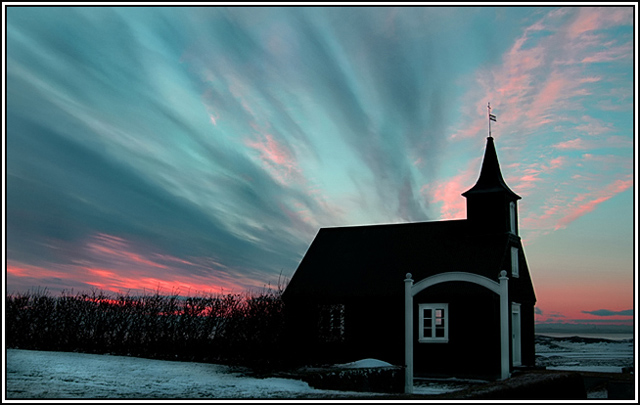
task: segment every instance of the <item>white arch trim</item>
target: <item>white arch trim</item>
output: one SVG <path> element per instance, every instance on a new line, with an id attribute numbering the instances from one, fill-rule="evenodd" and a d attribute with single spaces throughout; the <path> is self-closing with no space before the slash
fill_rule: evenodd
<path id="1" fill-rule="evenodd" d="M 431 286 L 441 283 L 451 281 L 461 281 L 474 283 L 482 286 L 498 294 L 500 298 L 500 324 L 501 358 L 501 379 L 509 378 L 510 373 L 509 340 L 509 316 L 508 293 L 508 279 L 506 270 L 501 270 L 499 279 L 500 284 L 487 278 L 476 274 L 463 272 L 453 272 L 441 273 L 422 280 L 414 284 L 411 273 L 407 273 L 404 280 L 405 290 L 405 391 L 408 394 L 413 393 L 413 297 L 421 291 Z"/>
<path id="2" fill-rule="evenodd" d="M 434 285 L 446 282 L 455 281 L 464 281 L 480 285 L 488 289 L 497 294 L 500 294 L 500 284 L 486 277 L 471 273 L 463 272 L 447 272 L 428 277 L 418 282 L 412 286 L 411 293 L 414 296 L 423 290 Z"/>

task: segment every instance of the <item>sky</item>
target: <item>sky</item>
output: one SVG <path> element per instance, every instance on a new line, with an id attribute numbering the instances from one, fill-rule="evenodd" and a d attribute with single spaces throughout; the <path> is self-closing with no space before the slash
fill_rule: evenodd
<path id="1" fill-rule="evenodd" d="M 52 293 L 97 290 L 115 293 L 160 292 L 182 294 L 259 291 L 289 280 L 320 227 L 458 219 L 466 218 L 465 200 L 461 195 L 477 180 L 488 132 L 487 105 L 498 120 L 491 125 L 504 179 L 519 196 L 519 228 L 537 296 L 537 323 L 632 323 L 635 298 L 634 223 L 635 162 L 634 157 L 634 7 L 614 7 L 230 7 L 6 7 L 5 217 L 6 293 L 45 289 Z"/>

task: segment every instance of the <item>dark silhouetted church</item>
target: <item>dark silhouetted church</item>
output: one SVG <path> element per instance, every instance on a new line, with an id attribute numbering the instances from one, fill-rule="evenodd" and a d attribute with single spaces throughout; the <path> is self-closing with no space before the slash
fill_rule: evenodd
<path id="1" fill-rule="evenodd" d="M 288 321 L 287 335 L 291 354 L 300 361 L 329 364 L 374 358 L 396 365 L 404 365 L 405 320 L 404 281 L 406 273 L 411 273 L 416 282 L 441 273 L 464 272 L 482 276 L 497 282 L 501 271 L 506 270 L 508 278 L 509 328 L 509 368 L 535 366 L 534 331 L 534 306 L 536 299 L 518 228 L 518 196 L 506 184 L 501 173 L 493 138 L 488 136 L 480 176 L 475 185 L 463 194 L 467 202 L 467 219 L 376 225 L 323 228 L 318 232 L 283 294 Z M 451 280 L 430 286 L 413 296 L 413 347 L 415 373 L 436 376 L 480 376 L 499 379 L 501 368 L 500 296 L 481 285 L 461 280 Z"/>

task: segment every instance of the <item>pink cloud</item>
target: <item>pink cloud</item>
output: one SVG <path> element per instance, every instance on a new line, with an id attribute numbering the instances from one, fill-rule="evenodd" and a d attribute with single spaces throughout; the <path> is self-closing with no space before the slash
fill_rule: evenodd
<path id="1" fill-rule="evenodd" d="M 551 109 L 556 102 L 560 97 L 564 89 L 570 86 L 572 84 L 567 79 L 562 77 L 558 74 L 554 74 L 551 79 L 548 80 L 543 88 L 535 97 L 530 107 L 526 112 L 526 116 L 533 122 L 538 122 L 540 125 L 546 118 L 546 112 Z M 550 122 L 547 119 L 546 122 Z"/>
<path id="2" fill-rule="evenodd" d="M 627 58 L 632 63 L 633 49 L 633 44 L 629 42 L 623 45 L 614 47 L 598 52 L 593 53 L 585 57 L 581 61 L 581 63 L 601 63 L 610 62 Z"/>
<path id="3" fill-rule="evenodd" d="M 610 154 L 608 155 L 598 155 L 587 153 L 582 155 L 582 160 L 589 164 L 597 163 L 605 167 L 611 167 L 614 165 L 619 165 L 621 162 L 620 156 Z M 632 161 L 631 158 L 623 167 L 624 170 L 633 170 Z"/>
<path id="4" fill-rule="evenodd" d="M 574 21 L 572 25 L 568 27 L 568 32 L 571 37 L 576 37 L 586 32 L 594 30 L 600 28 L 600 13 L 598 12 L 599 8 L 580 8 L 578 18 Z"/>
<path id="5" fill-rule="evenodd" d="M 129 291 L 140 292 L 158 291 L 162 294 L 194 294 L 200 292 L 243 291 L 247 286 L 216 273 L 200 276 L 193 274 L 174 272 L 155 272 L 133 267 L 125 268 L 66 265 L 55 265 L 55 270 L 39 266 L 34 266 L 11 262 L 7 267 L 8 278 L 10 276 L 9 285 L 22 285 L 52 278 L 56 278 L 61 285 L 67 283 L 72 286 L 85 285 L 87 290 L 93 287 L 108 292 L 120 293 Z"/>
<path id="6" fill-rule="evenodd" d="M 462 129 L 455 132 L 451 137 L 452 139 L 459 138 L 464 138 L 477 137 L 479 134 L 487 132 L 488 128 L 487 121 L 483 118 L 477 118 L 473 123 Z"/>
<path id="7" fill-rule="evenodd" d="M 258 152 L 265 168 L 268 170 L 272 177 L 282 184 L 285 185 L 292 181 L 302 182 L 302 173 L 293 154 L 290 149 L 276 140 L 272 135 L 267 133 L 259 141 L 246 141 L 245 144 Z"/>
<path id="8" fill-rule="evenodd" d="M 86 245 L 89 251 L 98 255 L 106 256 L 111 260 L 115 260 L 115 259 L 127 261 L 152 267 L 166 269 L 167 266 L 142 257 L 141 255 L 131 251 L 131 248 L 124 239 L 115 237 L 115 236 L 103 234 L 97 234 L 94 238 L 95 241 L 89 242 Z"/>
<path id="9" fill-rule="evenodd" d="M 557 149 L 566 150 L 578 150 L 587 149 L 587 147 L 586 143 L 583 139 L 577 138 L 575 139 L 559 143 L 554 145 L 553 147 Z"/>
<path id="10" fill-rule="evenodd" d="M 518 182 L 523 183 L 531 183 L 535 182 L 540 181 L 539 174 L 531 174 L 520 177 L 518 180 Z"/>
<path id="11" fill-rule="evenodd" d="M 550 170 L 556 169 L 562 167 L 566 162 L 566 158 L 562 156 L 555 158 L 550 161 Z"/>
<path id="12" fill-rule="evenodd" d="M 610 7 L 580 7 L 578 12 L 578 16 L 568 28 L 567 31 L 570 36 L 574 38 L 589 32 L 610 27 L 616 25 L 629 25 L 633 23 L 633 9 L 629 7 L 622 8 Z"/>
<path id="13" fill-rule="evenodd" d="M 65 288 L 64 285 L 87 290 L 93 288 L 114 292 L 131 291 L 154 291 L 158 290 L 162 293 L 172 294 L 178 291 L 182 294 L 201 292 L 242 291 L 248 288 L 262 288 L 259 281 L 236 274 L 214 258 L 208 257 L 192 257 L 186 260 L 173 256 L 154 252 L 136 245 L 126 239 L 106 234 L 96 234 L 86 241 L 82 247 L 76 248 L 75 257 L 68 263 L 54 263 L 36 266 L 10 261 L 7 266 L 8 284 L 22 288 L 53 283 L 55 288 Z"/>
<path id="14" fill-rule="evenodd" d="M 598 82 L 602 80 L 602 78 L 598 76 L 591 76 L 589 77 L 585 77 L 579 80 L 579 83 L 594 83 Z"/>
<path id="15" fill-rule="evenodd" d="M 180 263 L 185 264 L 191 266 L 195 266 L 195 264 L 189 261 L 175 257 L 174 256 L 158 254 L 154 254 L 154 257 L 156 257 L 163 261 L 167 261 Z M 218 263 L 219 268 L 220 267 L 225 267 L 220 264 Z"/>
<path id="16" fill-rule="evenodd" d="M 600 120 L 587 116 L 582 116 L 580 120 L 584 123 L 575 127 L 575 131 L 583 132 L 591 136 L 600 135 L 604 134 L 613 130 L 610 123 L 604 123 Z"/>
<path id="17" fill-rule="evenodd" d="M 466 199 L 460 194 L 472 187 L 477 177 L 480 158 L 474 160 L 466 171 L 459 174 L 448 180 L 432 185 L 426 185 L 422 187 L 421 192 L 424 198 L 434 203 L 441 203 L 441 207 L 440 211 L 441 219 L 455 219 L 466 218 Z"/>
<path id="18" fill-rule="evenodd" d="M 566 164 L 566 159 L 563 155 L 545 162 L 548 159 L 544 156 L 539 157 L 544 163 L 521 164 L 505 166 L 504 173 L 512 173 L 506 180 L 508 184 L 512 185 L 515 192 L 523 197 L 527 196 L 531 189 L 535 189 L 539 183 L 545 183 L 551 176 L 552 171 L 559 169 Z"/>
<path id="19" fill-rule="evenodd" d="M 570 204 L 566 211 L 567 211 L 563 217 L 559 219 L 555 227 L 556 231 L 558 229 L 564 228 L 572 222 L 592 211 L 601 203 L 624 191 L 633 186 L 633 180 L 623 180 L 619 179 L 612 183 L 601 191 L 589 194 L 588 196 L 584 195 L 579 195 L 574 199 L 574 203 Z M 576 202 L 581 204 L 575 204 Z"/>
<path id="20" fill-rule="evenodd" d="M 603 148 L 631 148 L 633 144 L 632 140 L 623 136 L 615 135 L 607 138 L 602 138 L 586 140 L 582 138 L 577 138 L 567 141 L 561 142 L 552 146 L 553 148 L 563 150 L 591 150 Z M 593 155 L 587 154 L 585 156 L 591 156 Z"/>
<path id="21" fill-rule="evenodd" d="M 8 274 L 14 277 L 41 278 L 63 278 L 68 277 L 66 273 L 61 271 L 42 268 L 42 267 L 24 264 L 18 262 L 12 261 L 8 261 L 6 269 Z"/>
<path id="22" fill-rule="evenodd" d="M 633 50 L 631 41 L 623 45 L 608 44 L 605 35 L 593 35 L 594 31 L 616 25 L 633 23 L 631 8 L 600 9 L 592 8 L 553 10 L 525 28 L 521 36 L 515 40 L 511 48 L 503 54 L 501 64 L 487 71 L 479 71 L 476 76 L 476 83 L 463 98 L 472 108 L 462 106 L 463 115 L 466 119 L 451 137 L 460 139 L 473 136 L 486 130 L 486 102 L 490 100 L 498 119 L 493 131 L 520 138 L 546 125 L 571 123 L 569 117 L 560 115 L 560 111 L 575 111 L 583 108 L 583 100 L 594 94 L 593 84 L 602 81 L 602 77 L 589 72 L 581 61 L 590 62 L 608 62 L 624 58 L 631 58 Z M 579 122 L 577 130 L 593 134 L 600 134 L 609 128 L 608 123 Z M 577 15 L 569 25 L 564 25 L 567 19 L 558 16 Z M 545 35 L 531 35 L 545 29 Z"/>

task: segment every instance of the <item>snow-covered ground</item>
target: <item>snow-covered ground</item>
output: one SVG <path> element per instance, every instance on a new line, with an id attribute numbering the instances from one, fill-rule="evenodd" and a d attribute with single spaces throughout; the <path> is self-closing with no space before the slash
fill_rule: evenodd
<path id="1" fill-rule="evenodd" d="M 306 383 L 298 380 L 278 378 L 259 379 L 245 376 L 225 366 L 204 363 L 166 361 L 131 357 L 62 352 L 38 351 L 7 349 L 6 399 L 31 398 L 87 398 L 92 399 L 119 398 L 135 399 L 158 398 L 188 399 L 203 398 L 229 399 L 238 398 L 254 399 L 263 398 L 320 398 L 335 395 L 346 395 L 354 397 L 369 396 L 373 394 L 352 392 L 348 393 L 313 389 Z"/>
<path id="2" fill-rule="evenodd" d="M 575 337 L 566 337 L 562 338 L 556 337 L 536 336 L 536 353 L 537 357 L 536 364 L 540 366 L 544 366 L 548 369 L 553 370 L 587 371 L 613 373 L 620 373 L 624 367 L 634 367 L 633 351 L 634 345 L 631 339 L 616 341 L 610 340 Z"/>
<path id="3" fill-rule="evenodd" d="M 312 388 L 304 381 L 281 378 L 253 378 L 226 366 L 201 363 L 166 361 L 119 356 L 7 349 L 6 354 L 6 399 L 63 399 L 67 398 L 86 399 L 151 399 L 155 398 L 186 399 L 213 398 L 217 399 L 328 398 L 371 398 L 382 394 L 320 390 Z M 621 368 L 634 365 L 632 341 L 613 342 L 578 339 L 538 338 L 536 346 L 538 364 L 553 369 L 614 372 L 620 372 Z M 415 394 L 436 394 L 465 388 L 461 381 L 445 381 L 436 382 L 416 381 Z M 373 358 L 342 365 L 346 368 L 384 366 L 388 365 Z"/>

